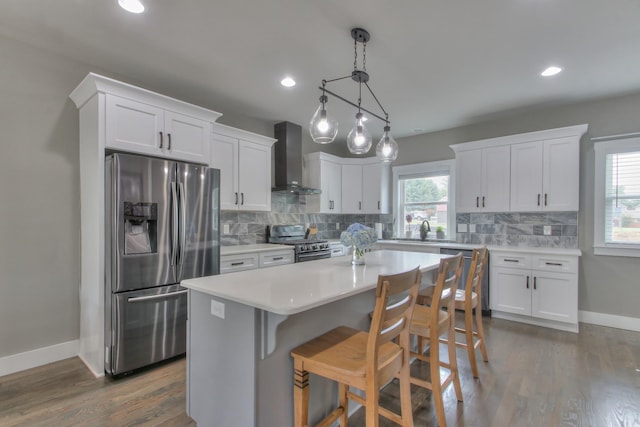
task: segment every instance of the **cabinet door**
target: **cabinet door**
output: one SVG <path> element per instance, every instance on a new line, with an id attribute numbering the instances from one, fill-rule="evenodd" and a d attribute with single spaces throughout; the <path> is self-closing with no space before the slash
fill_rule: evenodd
<path id="1" fill-rule="evenodd" d="M 236 210 L 239 202 L 238 175 L 238 139 L 216 134 L 213 140 L 210 166 L 220 170 L 220 206 L 222 210 Z"/>
<path id="2" fill-rule="evenodd" d="M 481 194 L 480 206 L 483 211 L 494 212 L 501 212 L 508 211 L 510 207 L 510 159 L 511 151 L 510 146 L 500 146 L 482 150 L 482 164 L 483 190 Z"/>
<path id="3" fill-rule="evenodd" d="M 480 205 L 480 201 L 482 190 L 482 150 L 473 150 L 460 152 L 456 154 L 456 210 L 459 212 L 476 212 L 481 210 Z"/>
<path id="4" fill-rule="evenodd" d="M 209 164 L 211 143 L 211 124 L 207 122 L 185 115 L 169 111 L 165 111 L 165 119 L 166 147 L 167 152 L 171 154 L 172 158 L 205 164 Z"/>
<path id="5" fill-rule="evenodd" d="M 532 274 L 533 278 L 532 303 L 532 316 L 557 321 L 576 324 L 578 320 L 577 317 L 577 303 L 578 299 L 577 290 L 577 279 L 575 274 L 568 274 L 533 270 Z"/>
<path id="6" fill-rule="evenodd" d="M 574 138 L 560 138 L 556 139 L 544 141 L 544 150 L 542 167 L 543 171 L 543 205 L 545 210 L 554 211 L 577 211 L 579 200 L 579 142 Z"/>
<path id="7" fill-rule="evenodd" d="M 239 209 L 243 210 L 264 211 L 271 211 L 271 148 L 266 146 L 246 141 L 240 140 L 238 152 L 239 160 L 239 176 L 238 181 L 240 194 Z"/>
<path id="8" fill-rule="evenodd" d="M 342 165 L 341 182 L 341 197 L 342 201 L 341 210 L 342 213 L 362 213 L 362 165 Z"/>
<path id="9" fill-rule="evenodd" d="M 531 315 L 531 286 L 529 274 L 530 270 L 509 269 L 507 268 L 495 267 L 491 270 L 490 289 L 491 310 L 495 310 L 523 315 Z"/>
<path id="10" fill-rule="evenodd" d="M 543 141 L 537 141 L 530 143 L 516 144 L 511 147 L 511 211 L 537 211 L 542 209 L 543 196 L 542 192 L 543 170 L 542 166 L 543 150 Z"/>
<path id="11" fill-rule="evenodd" d="M 106 138 L 105 147 L 124 151 L 158 156 L 162 155 L 167 143 L 164 133 L 164 111 L 153 106 L 111 95 L 106 95 Z"/>
<path id="12" fill-rule="evenodd" d="M 362 166 L 362 213 L 381 213 L 382 171 L 382 167 L 381 163 L 375 163 L 373 164 L 366 164 Z"/>
<path id="13" fill-rule="evenodd" d="M 320 160 L 320 188 L 322 192 L 320 197 L 321 201 L 320 212 L 325 213 L 341 213 L 341 196 L 342 192 L 341 185 L 341 178 L 342 170 L 340 164 L 324 160 Z"/>

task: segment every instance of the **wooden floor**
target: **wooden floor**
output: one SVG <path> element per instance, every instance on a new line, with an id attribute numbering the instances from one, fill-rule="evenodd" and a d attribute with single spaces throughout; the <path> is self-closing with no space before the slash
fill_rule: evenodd
<path id="1" fill-rule="evenodd" d="M 464 349 L 457 349 L 465 403 L 457 403 L 452 386 L 445 393 L 446 415 L 449 426 L 640 426 L 640 333 L 582 324 L 580 335 L 494 319 L 484 319 L 490 362 L 479 364 L 480 379 L 473 380 Z M 196 426 L 185 412 L 185 360 L 181 359 L 145 372 L 117 380 L 95 379 L 77 357 L 0 378 L 0 426 L 164 426 L 169 427 Z M 412 386 L 415 427 L 437 425 L 429 391 Z M 397 388 L 394 382 L 383 390 L 382 405 L 397 410 Z M 350 419 L 349 427 L 364 427 L 364 414 L 360 409 Z M 426 365 L 415 362 L 411 369 L 427 376 Z M 382 419 L 381 427 L 395 425 Z M 246 427 L 242 426 L 205 426 L 210 427 Z"/>

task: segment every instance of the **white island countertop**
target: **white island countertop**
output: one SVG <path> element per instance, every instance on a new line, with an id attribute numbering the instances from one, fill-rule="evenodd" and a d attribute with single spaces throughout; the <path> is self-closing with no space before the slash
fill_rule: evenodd
<path id="1" fill-rule="evenodd" d="M 366 265 L 352 266 L 350 257 L 337 257 L 260 269 L 237 272 L 227 274 L 184 280 L 180 284 L 190 289 L 281 315 L 292 315 L 375 288 L 377 284 L 378 275 L 394 274 L 412 269 L 419 265 L 423 272 L 438 268 L 440 260 L 448 255 L 400 251 L 381 250 L 366 253 L 365 258 Z"/>

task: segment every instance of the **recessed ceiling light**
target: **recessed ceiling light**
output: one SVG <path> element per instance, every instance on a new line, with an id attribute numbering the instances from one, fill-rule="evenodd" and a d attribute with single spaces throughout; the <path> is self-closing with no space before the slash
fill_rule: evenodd
<path id="1" fill-rule="evenodd" d="M 296 82 L 290 77 L 285 77 L 285 78 L 281 80 L 281 85 L 285 87 L 292 87 L 296 85 Z"/>
<path id="2" fill-rule="evenodd" d="M 119 5 L 124 9 L 129 12 L 138 14 L 144 12 L 145 8 L 143 4 L 142 4 L 140 0 L 118 0 Z"/>
<path id="3" fill-rule="evenodd" d="M 555 66 L 550 66 L 543 71 L 541 72 L 541 76 L 548 77 L 553 76 L 561 72 L 562 70 L 562 68 Z"/>

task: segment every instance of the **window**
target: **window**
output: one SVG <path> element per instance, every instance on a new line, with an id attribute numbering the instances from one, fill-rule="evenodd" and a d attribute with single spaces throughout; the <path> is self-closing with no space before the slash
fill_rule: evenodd
<path id="1" fill-rule="evenodd" d="M 598 255 L 631 256 L 640 256 L 640 138 L 630 138 L 599 142 L 595 144 L 596 159 L 595 186 L 594 253 Z"/>
<path id="2" fill-rule="evenodd" d="M 440 229 L 444 232 L 446 238 L 455 238 L 455 215 L 453 203 L 454 199 L 454 178 L 453 174 L 454 160 L 425 163 L 394 167 L 393 172 L 395 201 L 394 206 L 394 213 L 396 228 L 396 236 L 403 238 L 420 238 L 420 226 L 427 221 L 431 230 L 427 238 L 436 238 L 436 231 Z"/>

